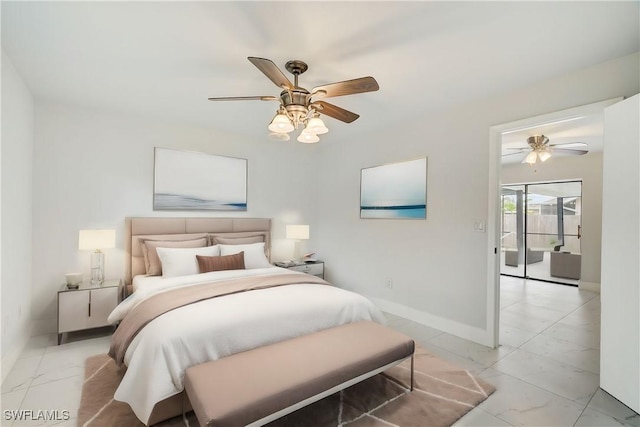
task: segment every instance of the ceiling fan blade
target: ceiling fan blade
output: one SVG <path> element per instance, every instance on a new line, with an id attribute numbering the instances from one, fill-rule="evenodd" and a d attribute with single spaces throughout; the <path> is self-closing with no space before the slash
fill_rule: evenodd
<path id="1" fill-rule="evenodd" d="M 551 147 L 555 147 L 574 148 L 587 148 L 588 146 L 589 145 L 583 142 L 568 142 L 566 143 L 558 143 L 556 144 L 552 143 L 548 144 L 550 148 Z"/>
<path id="2" fill-rule="evenodd" d="M 280 99 L 274 96 L 244 96 L 242 97 L 214 97 L 208 98 L 208 100 L 213 101 L 225 101 L 246 100 L 250 100 L 273 101 L 277 101 Z"/>
<path id="3" fill-rule="evenodd" d="M 321 98 L 341 96 L 376 91 L 380 88 L 376 80 L 372 77 L 369 76 L 356 79 L 338 82 L 313 88 L 311 92 L 313 97 Z"/>
<path id="4" fill-rule="evenodd" d="M 572 149 L 565 149 L 553 148 L 551 151 L 552 156 L 557 155 L 583 155 L 588 153 L 588 150 Z"/>
<path id="5" fill-rule="evenodd" d="M 503 157 L 515 155 L 520 155 L 526 151 L 529 151 L 526 149 L 517 149 L 519 150 L 514 152 L 508 153 L 503 153 L 502 156 Z"/>
<path id="6" fill-rule="evenodd" d="M 294 89 L 295 87 L 275 64 L 270 60 L 262 58 L 252 57 L 248 57 L 248 60 L 254 65 L 263 73 L 274 83 L 279 87 L 283 89 Z"/>
<path id="7" fill-rule="evenodd" d="M 317 101 L 312 104 L 320 113 L 344 122 L 349 124 L 359 118 L 359 115 L 326 102 L 321 101 Z"/>

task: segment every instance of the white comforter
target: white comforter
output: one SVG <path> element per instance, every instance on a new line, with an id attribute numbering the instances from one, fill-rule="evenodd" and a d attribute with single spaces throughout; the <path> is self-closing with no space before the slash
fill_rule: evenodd
<path id="1" fill-rule="evenodd" d="M 281 286 L 229 295 L 207 300 L 170 311 L 150 322 L 134 339 L 125 354 L 125 362 L 128 368 L 114 396 L 116 400 L 128 403 L 139 419 L 146 423 L 155 404 L 183 390 L 184 371 L 188 367 L 236 353 L 331 327 L 362 320 L 371 320 L 384 323 L 383 314 L 372 302 L 358 294 L 331 286 L 311 284 Z M 289 270 L 274 267 L 262 269 L 227 271 L 164 279 L 160 277 L 139 282 L 135 293 L 125 300 L 110 314 L 109 321 L 115 322 L 121 319 L 137 304 L 152 295 L 169 289 L 248 275 L 294 273 Z"/>

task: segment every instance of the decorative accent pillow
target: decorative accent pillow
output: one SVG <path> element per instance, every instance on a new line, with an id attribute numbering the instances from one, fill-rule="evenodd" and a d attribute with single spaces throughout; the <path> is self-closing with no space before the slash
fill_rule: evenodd
<path id="1" fill-rule="evenodd" d="M 153 276 L 162 275 L 162 267 L 156 249 L 160 247 L 167 248 L 186 248 L 207 247 L 207 241 L 206 237 L 194 239 L 175 241 L 167 241 L 146 239 L 141 240 L 142 246 L 141 244 L 147 275 Z"/>
<path id="2" fill-rule="evenodd" d="M 251 269 L 272 267 L 265 254 L 264 250 L 265 242 L 260 242 L 260 243 L 237 245 L 228 245 L 222 244 L 218 245 L 220 248 L 220 253 L 222 256 L 236 254 L 244 251 L 244 264 L 246 269 Z"/>
<path id="3" fill-rule="evenodd" d="M 244 251 L 233 255 L 219 256 L 206 256 L 196 255 L 197 262 L 199 267 L 199 272 L 202 273 L 226 270 L 240 270 L 245 269 L 244 260 Z"/>
<path id="4" fill-rule="evenodd" d="M 227 244 L 229 245 L 248 244 L 264 242 L 264 236 L 260 235 L 255 236 L 235 237 L 219 237 L 211 234 L 210 238 L 211 237 L 213 244 Z"/>
<path id="5" fill-rule="evenodd" d="M 198 274 L 199 270 L 198 263 L 196 257 L 197 255 L 212 256 L 218 256 L 220 253 L 220 249 L 217 245 L 213 246 L 194 248 L 169 248 L 157 247 L 157 253 L 162 265 L 162 277 L 171 277 Z"/>

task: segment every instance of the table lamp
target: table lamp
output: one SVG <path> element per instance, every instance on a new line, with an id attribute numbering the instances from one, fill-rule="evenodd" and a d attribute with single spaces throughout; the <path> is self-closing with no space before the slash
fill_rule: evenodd
<path id="1" fill-rule="evenodd" d="M 104 280 L 105 258 L 102 249 L 106 249 L 115 248 L 115 230 L 107 229 L 102 229 L 98 230 L 79 230 L 79 250 L 92 250 L 91 259 L 91 285 L 96 286 L 101 285 Z"/>
<path id="2" fill-rule="evenodd" d="M 309 239 L 309 225 L 286 225 L 286 238 L 295 240 L 294 247 L 294 260 L 296 263 L 300 263 L 300 251 L 299 246 L 300 240 L 305 240 Z"/>

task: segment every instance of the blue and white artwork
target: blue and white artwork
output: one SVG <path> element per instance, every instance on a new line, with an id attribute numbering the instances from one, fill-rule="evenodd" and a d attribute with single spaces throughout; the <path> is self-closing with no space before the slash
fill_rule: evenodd
<path id="1" fill-rule="evenodd" d="M 159 148 L 155 148 L 154 194 L 153 203 L 154 210 L 206 210 L 247 211 L 247 160 L 237 158 L 200 153 Z"/>
<path id="2" fill-rule="evenodd" d="M 360 218 L 412 219 L 426 219 L 427 169 L 427 157 L 386 165 L 362 169 L 361 176 L 361 193 Z"/>

